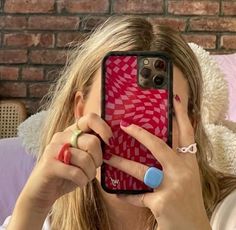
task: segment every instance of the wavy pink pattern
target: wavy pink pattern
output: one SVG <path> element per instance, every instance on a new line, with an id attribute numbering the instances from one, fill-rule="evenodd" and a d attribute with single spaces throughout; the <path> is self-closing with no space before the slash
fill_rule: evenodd
<path id="1" fill-rule="evenodd" d="M 111 153 L 116 154 L 125 158 L 133 160 L 149 166 L 155 166 L 161 169 L 161 166 L 150 152 L 146 148 L 133 138 L 120 129 L 120 122 L 122 119 L 138 125 L 166 141 L 168 136 L 168 113 L 167 109 L 168 93 L 166 89 L 143 89 L 137 85 L 137 57 L 131 56 L 110 56 L 106 62 L 106 83 L 105 114 L 105 119 L 112 128 L 113 134 L 115 138 L 115 146 L 113 149 L 106 147 L 104 154 Z M 152 190 L 141 181 L 111 166 L 105 164 L 105 184 L 107 188 L 114 190 Z"/>

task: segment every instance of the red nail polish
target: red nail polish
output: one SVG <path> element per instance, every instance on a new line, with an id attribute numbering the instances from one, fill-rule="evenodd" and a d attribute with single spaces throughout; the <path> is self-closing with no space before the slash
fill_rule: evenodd
<path id="1" fill-rule="evenodd" d="M 175 97 L 174 97 L 177 102 L 181 102 L 181 99 L 180 98 L 176 93 Z"/>
<path id="2" fill-rule="evenodd" d="M 108 141 L 110 147 L 114 147 L 115 143 L 114 145 L 115 141 L 114 143 L 114 138 L 112 137 L 110 137 Z"/>
<path id="3" fill-rule="evenodd" d="M 121 119 L 120 125 L 124 127 L 127 127 L 131 124 L 129 122 L 122 120 Z"/>
<path id="4" fill-rule="evenodd" d="M 104 159 L 106 160 L 110 160 L 110 159 L 112 156 L 113 155 L 109 153 L 105 153 L 103 156 Z"/>

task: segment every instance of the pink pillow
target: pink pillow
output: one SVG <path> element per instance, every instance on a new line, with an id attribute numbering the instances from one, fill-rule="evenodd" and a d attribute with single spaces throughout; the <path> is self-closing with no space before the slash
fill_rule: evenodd
<path id="1" fill-rule="evenodd" d="M 212 57 L 216 60 L 219 65 L 220 68 L 225 75 L 225 79 L 227 80 L 229 89 L 229 104 L 228 117 L 227 119 L 234 121 L 236 121 L 236 52 L 235 54 L 219 55 L 212 55 Z"/>

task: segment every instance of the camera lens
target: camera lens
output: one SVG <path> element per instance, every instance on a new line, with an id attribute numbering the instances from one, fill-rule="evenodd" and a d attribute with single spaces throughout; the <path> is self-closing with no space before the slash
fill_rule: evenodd
<path id="1" fill-rule="evenodd" d="M 151 69 L 147 68 L 143 68 L 141 71 L 141 75 L 144 76 L 142 77 L 146 79 L 150 77 L 151 73 Z"/>
<path id="2" fill-rule="evenodd" d="M 162 75 L 157 75 L 153 77 L 153 82 L 155 86 L 159 87 L 163 84 L 164 80 L 165 77 Z"/>
<path id="3" fill-rule="evenodd" d="M 165 62 L 163 60 L 159 60 L 159 59 L 155 61 L 154 66 L 157 70 L 165 70 Z"/>

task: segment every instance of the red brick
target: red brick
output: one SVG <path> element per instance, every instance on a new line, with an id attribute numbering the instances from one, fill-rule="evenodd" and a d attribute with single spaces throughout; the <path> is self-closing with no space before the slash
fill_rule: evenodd
<path id="1" fill-rule="evenodd" d="M 156 17 L 152 17 L 148 18 L 148 19 L 152 24 L 163 25 L 169 26 L 175 29 L 180 31 L 184 31 L 186 26 L 186 22 L 185 19 L 170 18 Z"/>
<path id="2" fill-rule="evenodd" d="M 236 32 L 236 18 L 212 18 L 203 17 L 199 18 L 196 18 L 190 19 L 190 31 L 217 31 L 215 32 L 227 31 Z"/>
<path id="3" fill-rule="evenodd" d="M 221 37 L 221 41 L 220 43 L 222 48 L 230 50 L 231 49 L 236 49 L 236 35 L 224 35 Z"/>
<path id="4" fill-rule="evenodd" d="M 58 12 L 60 12 L 64 10 L 67 12 L 72 13 L 107 13 L 109 9 L 109 1 L 107 0 L 78 0 L 80 1 L 74 0 L 62 0 L 58 6 Z"/>
<path id="5" fill-rule="evenodd" d="M 29 87 L 29 96 L 32 97 L 41 98 L 47 94 L 50 86 L 50 84 L 46 83 L 32 83 L 34 84 L 30 84 Z"/>
<path id="6" fill-rule="evenodd" d="M 235 1 L 231 1 L 225 2 L 226 1 L 222 2 L 222 11 L 224 15 L 230 15 L 235 16 L 236 14 L 236 3 Z"/>
<path id="7" fill-rule="evenodd" d="M 51 33 L 45 33 L 43 34 L 37 34 L 38 38 L 39 37 L 37 46 L 39 47 L 50 48 L 54 47 L 55 43 L 55 35 Z"/>
<path id="8" fill-rule="evenodd" d="M 66 60 L 66 52 L 63 50 L 31 50 L 30 52 L 29 59 L 30 57 L 30 62 L 36 64 L 64 64 Z"/>
<path id="9" fill-rule="evenodd" d="M 38 81 L 43 80 L 44 76 L 43 68 L 29 67 L 25 67 L 27 68 L 23 68 L 22 73 L 22 79 L 25 80 L 33 81 L 36 80 Z"/>
<path id="10" fill-rule="evenodd" d="M 66 47 L 71 45 L 76 44 L 76 45 L 82 43 L 83 39 L 84 40 L 86 36 L 86 34 L 78 32 L 61 32 L 63 33 L 58 33 L 57 36 L 57 47 Z"/>
<path id="11" fill-rule="evenodd" d="M 6 0 L 5 3 L 4 7 L 4 11 L 7 13 L 48 13 L 53 12 L 54 8 L 54 0 Z"/>
<path id="12" fill-rule="evenodd" d="M 27 51 L 25 50 L 0 50 L 0 63 L 6 63 L 10 64 L 15 63 L 21 64 L 22 63 L 26 63 L 27 61 Z"/>
<path id="13" fill-rule="evenodd" d="M 178 15 L 218 15 L 219 13 L 219 2 L 205 1 L 193 1 L 180 0 L 176 1 L 169 1 L 168 4 L 168 13 Z"/>
<path id="14" fill-rule="evenodd" d="M 32 36 L 34 35 L 30 34 L 14 33 L 10 33 L 12 34 L 4 34 L 3 43 L 4 46 L 15 47 L 28 47 L 32 46 Z"/>
<path id="15" fill-rule="evenodd" d="M 186 34 L 188 35 L 184 35 L 184 37 L 187 41 L 188 42 L 192 42 L 197 44 L 201 46 L 206 49 L 215 49 L 216 47 L 216 35 L 198 35 Z"/>
<path id="16" fill-rule="evenodd" d="M 108 18 L 102 17 L 87 17 L 83 19 L 82 22 L 82 29 L 85 30 L 91 30 L 103 23 Z"/>
<path id="17" fill-rule="evenodd" d="M 19 68 L 17 67 L 16 67 L 0 66 L 0 80 L 17 80 L 19 72 Z"/>
<path id="18" fill-rule="evenodd" d="M 49 30 L 74 30 L 78 29 L 80 20 L 79 17 L 75 16 L 32 16 L 29 18 L 28 27 L 30 29 Z"/>
<path id="19" fill-rule="evenodd" d="M 13 47 L 30 47 L 34 46 L 39 47 L 44 47 L 46 48 L 55 46 L 54 45 L 54 35 L 52 34 L 40 34 L 22 33 L 10 33 L 4 35 L 4 46 Z"/>
<path id="20" fill-rule="evenodd" d="M 5 97 L 26 97 L 26 85 L 24 83 L 20 83 L 2 82 L 0 85 L 0 96 Z"/>
<path id="21" fill-rule="evenodd" d="M 113 11 L 116 13 L 157 13 L 163 13 L 163 0 L 144 0 L 146 1 L 140 0 L 118 0 L 114 1 Z"/>
<path id="22" fill-rule="evenodd" d="M 27 26 L 27 18 L 24 16 L 0 16 L 0 29 L 17 30 L 21 30 L 26 28 Z"/>

